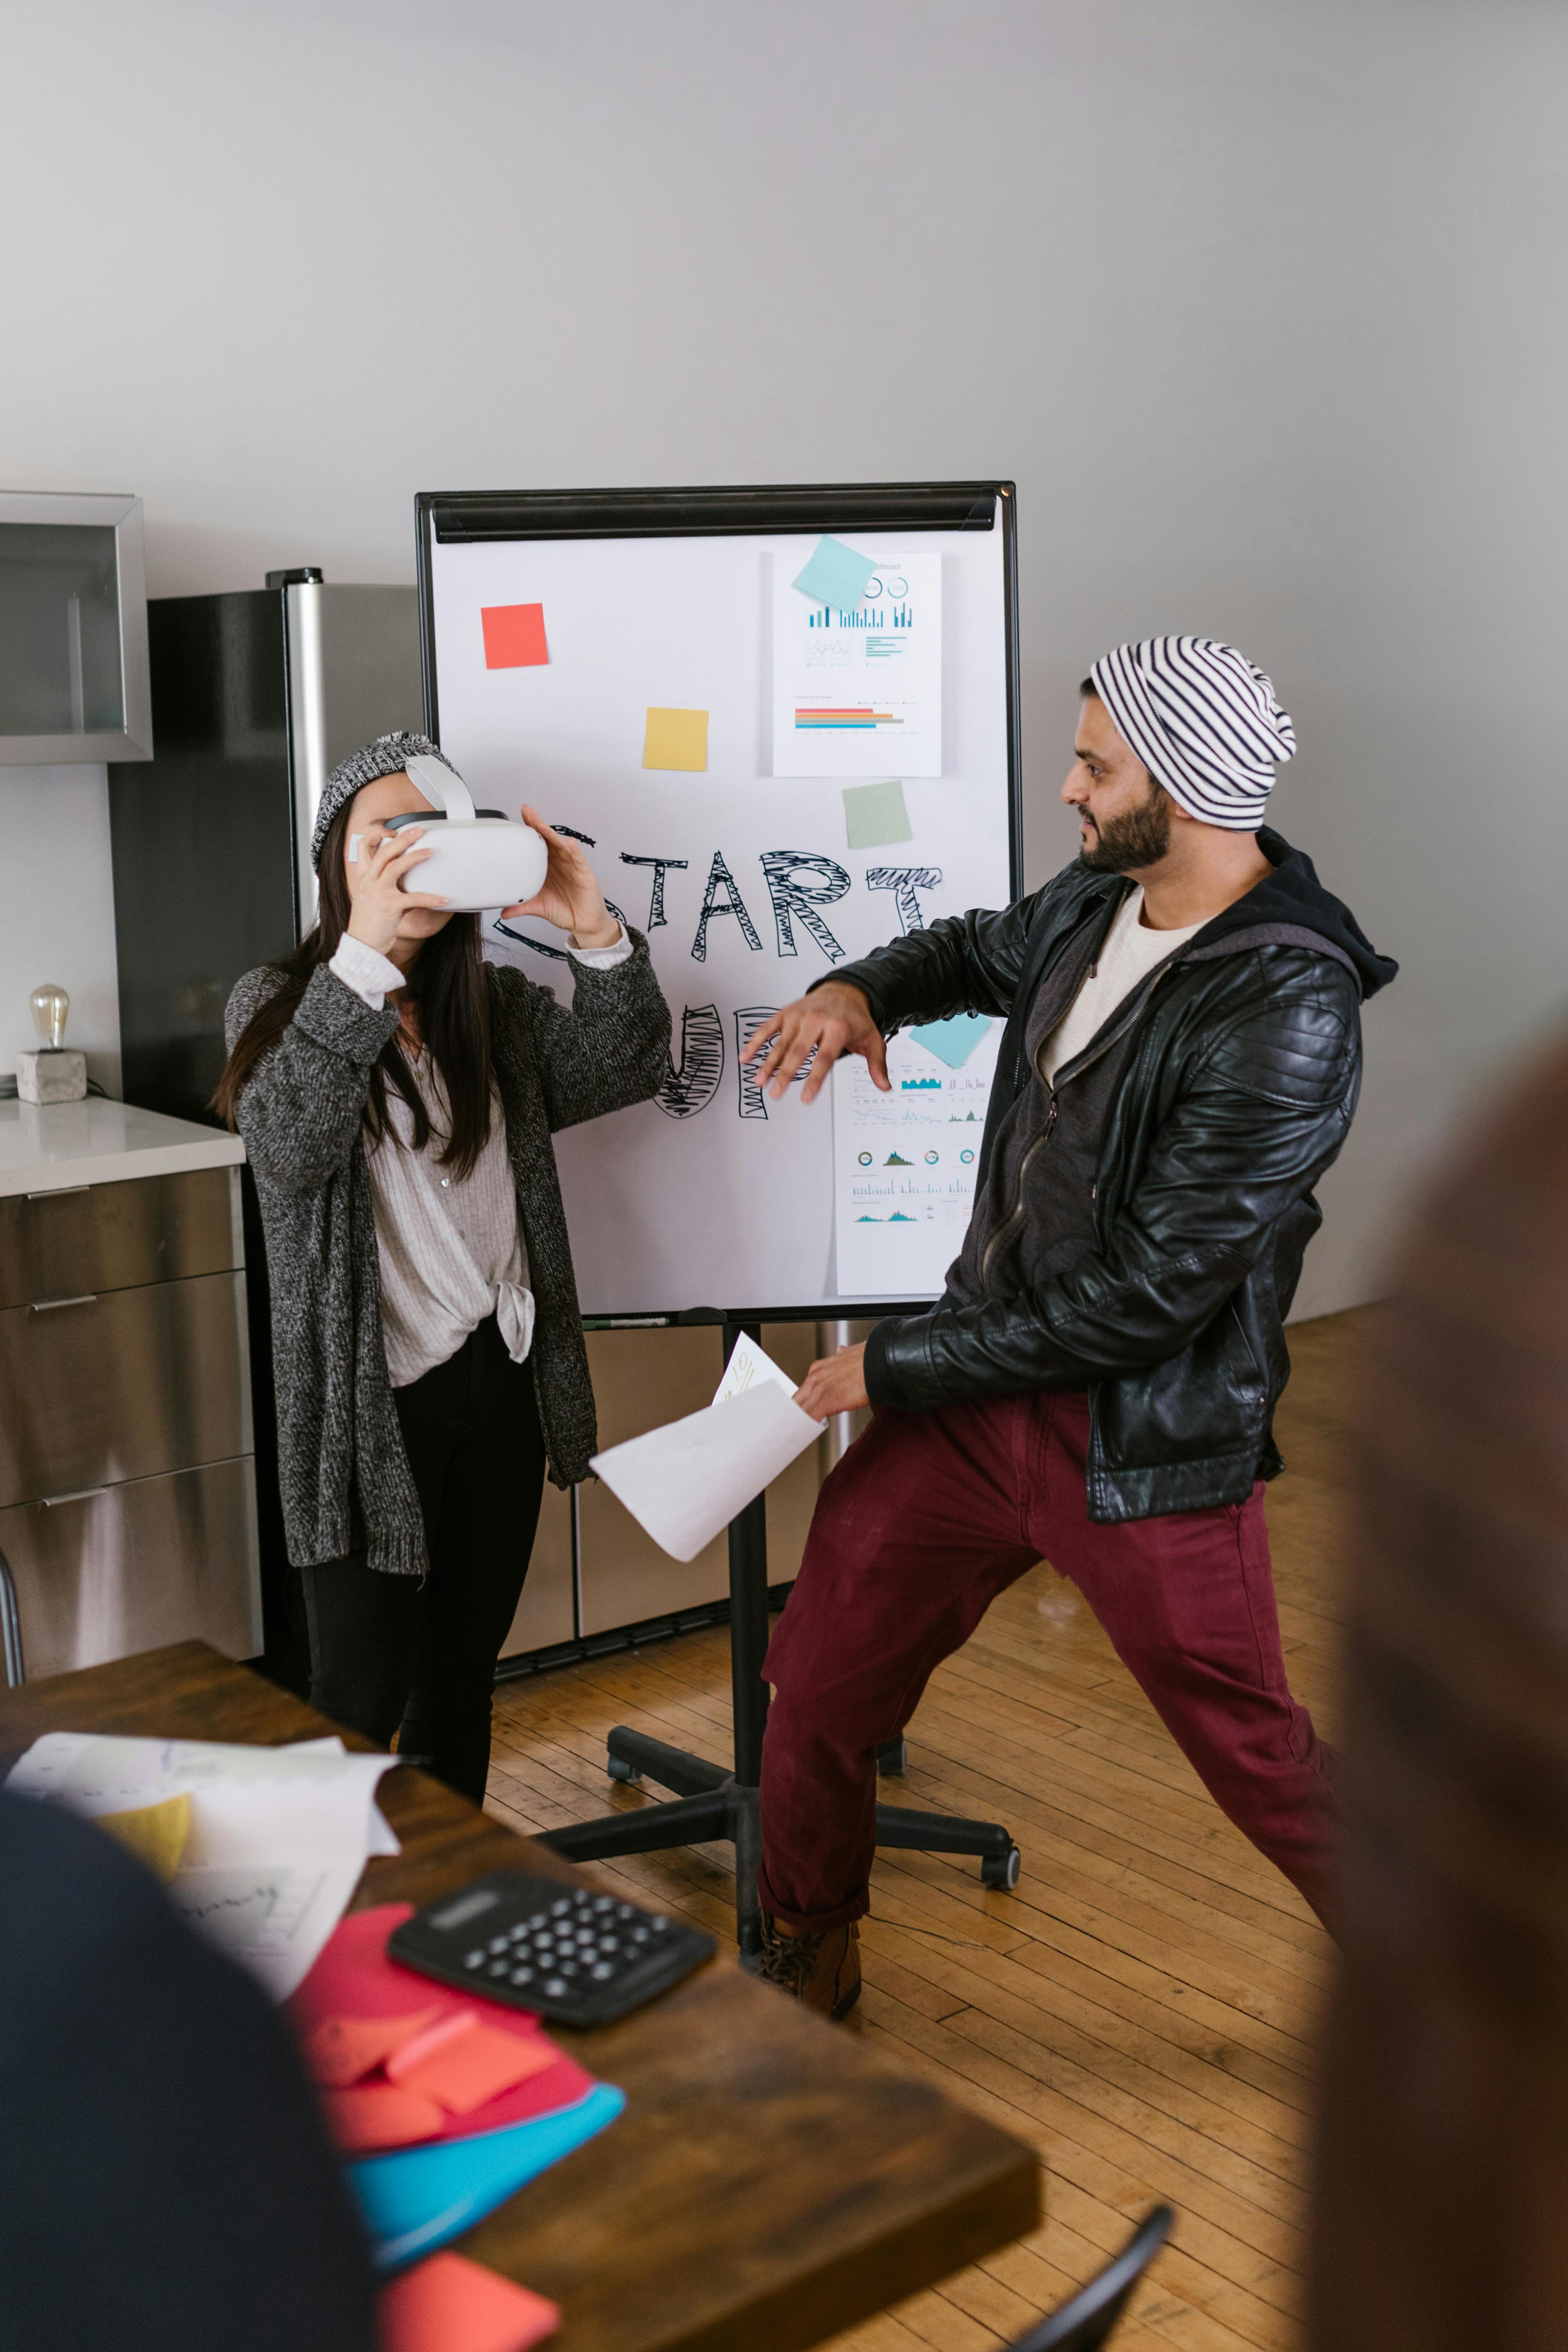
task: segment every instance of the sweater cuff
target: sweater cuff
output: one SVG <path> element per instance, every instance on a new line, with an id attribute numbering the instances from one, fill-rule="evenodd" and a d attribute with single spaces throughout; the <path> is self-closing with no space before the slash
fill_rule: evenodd
<path id="1" fill-rule="evenodd" d="M 607 948 L 590 950 L 579 947 L 574 934 L 568 934 L 568 951 L 574 961 L 589 969 L 604 971 L 610 970 L 629 960 L 633 952 L 633 943 L 623 923 L 618 940 Z"/>
<path id="2" fill-rule="evenodd" d="M 374 1009 L 327 965 L 316 966 L 294 1016 L 294 1025 L 319 1045 L 368 1067 L 375 1063 L 399 1024 L 395 1008 Z"/>
<path id="3" fill-rule="evenodd" d="M 404 986 L 405 975 L 392 961 L 345 931 L 327 967 L 374 1011 L 384 1010 L 386 994 Z"/>

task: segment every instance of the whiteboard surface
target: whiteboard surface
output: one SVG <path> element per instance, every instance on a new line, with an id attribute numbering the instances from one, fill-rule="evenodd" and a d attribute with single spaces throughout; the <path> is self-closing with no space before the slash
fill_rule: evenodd
<path id="1" fill-rule="evenodd" d="M 589 856 L 608 899 L 648 940 L 673 1014 L 676 1064 L 687 1036 L 689 1077 L 705 1054 L 702 1106 L 679 1118 L 649 1102 L 558 1136 L 556 1149 L 584 1314 L 661 1314 L 698 1306 L 823 1307 L 848 1313 L 875 1294 L 839 1291 L 835 1259 L 831 1089 L 803 1109 L 797 1090 L 759 1110 L 739 1068 L 736 1015 L 785 1004 L 834 968 L 900 934 L 898 889 L 868 886 L 868 874 L 941 874 L 915 889 L 922 921 L 1010 898 L 1005 534 L 993 530 L 837 533 L 879 563 L 917 552 L 942 556 L 942 777 L 901 780 L 912 840 L 850 851 L 843 788 L 867 779 L 777 779 L 773 773 L 773 611 L 816 543 L 804 535 L 431 542 L 429 556 L 440 740 L 481 805 L 516 814 L 522 802 L 593 839 Z M 777 917 L 762 856 L 780 851 L 828 861 L 849 878 L 846 893 L 816 912 L 844 956 L 832 958 L 805 918 Z M 643 769 L 644 726 L 649 707 L 709 712 L 706 772 Z M 549 661 L 519 668 L 486 668 L 482 609 L 541 603 Z M 486 951 L 571 998 L 571 975 L 550 926 L 511 925 L 511 939 L 485 916 Z M 746 912 L 700 914 L 719 855 Z M 662 922 L 650 926 L 657 877 L 662 881 Z M 806 887 L 837 886 L 807 867 Z M 671 860 L 662 877 L 635 858 Z M 714 908 L 731 903 L 721 879 Z M 900 777 L 895 757 L 878 776 Z"/>

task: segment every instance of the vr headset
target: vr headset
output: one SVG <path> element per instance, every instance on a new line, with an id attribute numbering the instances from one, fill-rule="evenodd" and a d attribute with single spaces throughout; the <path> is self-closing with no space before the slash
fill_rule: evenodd
<path id="1" fill-rule="evenodd" d="M 479 911 L 527 902 L 542 886 L 548 865 L 547 845 L 532 829 L 494 811 L 476 811 L 467 785 L 447 764 L 428 755 L 415 755 L 405 763 L 411 781 L 435 806 L 429 811 L 395 815 L 385 823 L 387 834 L 416 825 L 430 828 L 422 845 L 431 854 L 401 879 L 400 889 L 442 896 L 454 911 Z M 348 856 L 357 863 L 362 833 L 350 837 Z"/>

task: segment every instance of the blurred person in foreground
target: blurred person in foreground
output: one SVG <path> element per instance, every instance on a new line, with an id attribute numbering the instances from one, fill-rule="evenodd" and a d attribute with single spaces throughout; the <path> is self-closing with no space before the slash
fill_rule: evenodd
<path id="1" fill-rule="evenodd" d="M 1562 1040 L 1470 1130 L 1483 1139 L 1444 1177 L 1420 1219 L 1393 1306 L 1378 1311 L 1355 1430 L 1358 1505 L 1342 1787 L 1348 1824 L 1340 1910 L 1342 1958 L 1324 2050 L 1318 2161 L 1311 2345 L 1328 2352 L 1560 2352 L 1568 2339 L 1568 1040 Z"/>
<path id="2" fill-rule="evenodd" d="M 368 2250 L 298 2053 L 279 2014 L 242 1969 L 200 1941 L 176 1916 L 154 1877 L 106 1833 L 55 1806 L 0 1790 L 0 2352 L 374 2352 L 377 2336 Z"/>

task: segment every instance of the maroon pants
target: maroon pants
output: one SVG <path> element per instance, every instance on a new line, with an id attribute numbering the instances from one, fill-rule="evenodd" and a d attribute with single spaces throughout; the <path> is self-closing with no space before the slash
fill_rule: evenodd
<path id="1" fill-rule="evenodd" d="M 796 1586 L 769 1648 L 764 1673 L 777 1689 L 767 1727 L 762 1771 L 763 1907 L 808 1932 L 864 1915 L 875 1843 L 876 1751 L 904 1730 L 936 1665 L 963 1644 L 993 1599 L 1043 1557 L 1075 1583 L 1200 1779 L 1226 1815 L 1329 1921 L 1336 1856 L 1330 1755 L 1289 1691 L 1280 1644 L 1260 1483 L 1245 1504 L 1115 1524 L 1091 1524 L 1086 1506 L 1087 1397 L 1079 1392 L 963 1403 L 933 1412 L 879 1412 L 823 1486 Z"/>

